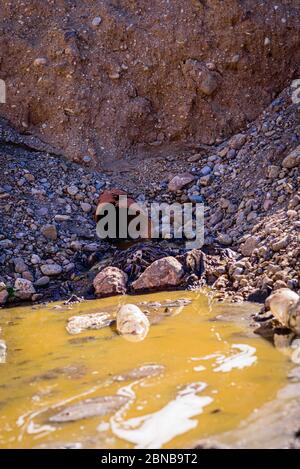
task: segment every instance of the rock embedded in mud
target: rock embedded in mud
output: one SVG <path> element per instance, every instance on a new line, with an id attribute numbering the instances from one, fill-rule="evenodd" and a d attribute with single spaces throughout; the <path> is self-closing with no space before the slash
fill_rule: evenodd
<path id="1" fill-rule="evenodd" d="M 122 294 L 126 293 L 128 277 L 123 271 L 116 267 L 107 267 L 98 273 L 93 282 L 95 293 L 97 297 L 102 297 Z"/>
<path id="2" fill-rule="evenodd" d="M 99 313 L 93 313 L 85 315 L 81 315 L 70 317 L 67 324 L 66 329 L 68 333 L 73 335 L 78 334 L 86 330 L 98 330 L 109 326 L 114 320 L 114 318 L 112 314 L 104 312 Z"/>
<path id="3" fill-rule="evenodd" d="M 41 266 L 41 270 L 45 277 L 46 276 L 50 277 L 53 276 L 57 276 L 61 274 L 62 272 L 62 267 L 58 264 L 45 264 Z"/>
<path id="4" fill-rule="evenodd" d="M 33 285 L 31 281 L 24 279 L 20 278 L 15 281 L 14 288 L 16 297 L 22 300 L 27 300 L 31 299 L 32 295 L 35 294 L 35 290 Z"/>
<path id="5" fill-rule="evenodd" d="M 92 21 L 92 26 L 95 27 L 99 26 L 100 25 L 102 21 L 101 17 L 97 16 L 98 17 L 94 17 Z"/>
<path id="6" fill-rule="evenodd" d="M 115 412 L 128 402 L 128 397 L 122 396 L 114 395 L 116 396 L 106 396 L 90 399 L 85 400 L 71 406 L 67 407 L 59 413 L 49 418 L 49 421 L 55 423 L 72 422 L 88 418 L 103 416 L 107 415 L 111 413 Z"/>
<path id="7" fill-rule="evenodd" d="M 187 172 L 185 173 L 179 174 L 172 178 L 168 185 L 168 187 L 169 191 L 174 192 L 180 190 L 187 185 L 194 181 L 194 176 Z"/>
<path id="8" fill-rule="evenodd" d="M 300 144 L 296 149 L 292 151 L 289 155 L 285 157 L 282 163 L 283 168 L 290 169 L 296 168 L 296 167 L 300 166 Z"/>
<path id="9" fill-rule="evenodd" d="M 157 260 L 150 265 L 139 277 L 136 281 L 132 283 L 132 287 L 134 291 L 146 290 L 159 289 L 178 286 L 181 282 L 184 275 L 184 270 L 182 265 L 175 257 L 169 256 Z"/>
<path id="10" fill-rule="evenodd" d="M 27 265 L 22 258 L 18 258 L 14 259 L 15 272 L 18 273 L 22 274 L 23 272 L 27 271 L 28 267 Z"/>
<path id="11" fill-rule="evenodd" d="M 149 331 L 150 325 L 149 321 L 145 314 L 142 312 L 138 306 L 131 304 L 127 304 L 122 306 L 117 313 L 117 332 L 129 341 L 134 342 L 138 342 L 143 340 L 147 335 Z"/>

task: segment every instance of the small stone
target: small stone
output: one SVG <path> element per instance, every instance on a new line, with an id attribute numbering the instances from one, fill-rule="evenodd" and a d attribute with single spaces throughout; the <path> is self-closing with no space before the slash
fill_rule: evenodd
<path id="1" fill-rule="evenodd" d="M 39 57 L 35 59 L 33 63 L 34 65 L 34 66 L 38 67 L 47 65 L 47 58 L 43 57 Z"/>
<path id="2" fill-rule="evenodd" d="M 199 184 L 204 187 L 207 187 L 209 184 L 211 180 L 211 175 L 207 174 L 209 175 L 203 176 L 199 179 Z"/>
<path id="3" fill-rule="evenodd" d="M 198 86 L 199 90 L 207 96 L 211 96 L 217 89 L 219 85 L 216 72 L 207 71 L 203 71 L 201 74 L 201 78 Z"/>
<path id="4" fill-rule="evenodd" d="M 146 315 L 142 312 L 138 306 L 131 304 L 126 304 L 121 307 L 117 313 L 117 332 L 121 335 L 126 339 L 131 342 L 139 342 L 143 340 L 147 336 L 150 327 L 150 323 Z"/>
<path id="5" fill-rule="evenodd" d="M 171 256 L 159 259 L 152 263 L 139 277 L 136 281 L 132 283 L 132 287 L 135 291 L 142 290 L 160 289 L 160 288 L 176 286 L 180 284 L 182 280 L 184 274 L 184 270 L 182 264 L 175 258 Z"/>
<path id="6" fill-rule="evenodd" d="M 244 134 L 237 134 L 231 138 L 229 142 L 230 149 L 231 148 L 236 150 L 240 150 L 245 143 L 247 139 L 246 135 Z"/>
<path id="7" fill-rule="evenodd" d="M 6 342 L 4 340 L 0 340 L 0 364 L 2 364 L 6 363 L 7 347 Z"/>
<path id="8" fill-rule="evenodd" d="M 13 243 L 12 241 L 8 239 L 5 239 L 0 241 L 0 248 L 5 249 L 9 249 L 13 247 Z"/>
<path id="9" fill-rule="evenodd" d="M 169 191 L 174 192 L 180 190 L 187 185 L 194 181 L 194 176 L 189 173 L 184 173 L 176 175 L 174 178 L 172 178 L 168 185 L 168 187 Z"/>
<path id="10" fill-rule="evenodd" d="M 95 27 L 99 26 L 100 25 L 102 21 L 101 17 L 97 16 L 98 17 L 94 17 L 92 21 L 92 26 Z"/>
<path id="11" fill-rule="evenodd" d="M 32 282 L 34 281 L 34 278 L 31 272 L 27 270 L 22 273 L 22 278 L 23 278 Z"/>
<path id="12" fill-rule="evenodd" d="M 101 297 L 116 295 L 125 293 L 127 288 L 127 275 L 121 270 L 116 267 L 107 267 L 98 273 L 93 282 L 94 287 L 96 296 Z"/>
<path id="13" fill-rule="evenodd" d="M 32 254 L 31 259 L 31 264 L 36 265 L 40 263 L 41 261 L 40 257 L 38 255 L 34 254 Z"/>
<path id="14" fill-rule="evenodd" d="M 258 237 L 252 236 L 248 238 L 244 244 L 241 249 L 242 254 L 246 257 L 250 257 L 255 249 L 257 248 L 260 242 L 260 240 Z"/>
<path id="15" fill-rule="evenodd" d="M 88 155 L 84 155 L 82 161 L 83 159 L 83 162 L 87 164 L 91 162 L 92 158 Z"/>
<path id="16" fill-rule="evenodd" d="M 275 252 L 277 252 L 281 250 L 286 248 L 288 246 L 289 240 L 289 236 L 285 236 L 285 237 L 278 239 L 275 240 L 271 245 L 272 250 Z"/>
<path id="17" fill-rule="evenodd" d="M 193 162 L 197 162 L 201 159 L 202 155 L 200 154 L 196 154 L 191 156 L 190 156 L 187 161 L 193 163 Z"/>
<path id="18" fill-rule="evenodd" d="M 73 263 L 68 263 L 68 264 L 64 266 L 64 272 L 68 273 L 74 270 L 75 268 L 75 264 Z"/>
<path id="19" fill-rule="evenodd" d="M 41 266 L 41 270 L 44 275 L 47 276 L 56 276 L 61 274 L 62 272 L 62 267 L 58 264 L 45 264 Z"/>
<path id="20" fill-rule="evenodd" d="M 300 144 L 296 149 L 292 151 L 289 155 L 285 157 L 282 163 L 283 168 L 290 169 L 300 166 Z"/>
<path id="21" fill-rule="evenodd" d="M 47 276 L 43 276 L 41 277 L 35 282 L 35 286 L 38 287 L 43 287 L 48 285 L 50 281 L 50 278 Z"/>
<path id="22" fill-rule="evenodd" d="M 57 238 L 57 230 L 55 225 L 54 225 L 46 224 L 48 225 L 44 225 L 41 229 L 41 232 L 47 239 L 55 241 Z"/>
<path id="23" fill-rule="evenodd" d="M 21 278 L 16 280 L 14 285 L 15 295 L 18 298 L 24 300 L 29 300 L 35 292 L 34 286 L 33 285 L 31 281 L 25 279 L 21 279 Z"/>
<path id="24" fill-rule="evenodd" d="M 231 245 L 233 241 L 231 237 L 229 235 L 220 233 L 217 239 L 219 243 L 226 246 L 230 246 Z"/>
<path id="25" fill-rule="evenodd" d="M 81 333 L 86 330 L 98 330 L 107 327 L 114 321 L 114 316 L 110 313 L 103 312 L 99 313 L 94 313 L 83 315 L 73 316 L 68 319 L 68 323 L 66 327 L 67 332 L 72 335 Z"/>
<path id="26" fill-rule="evenodd" d="M 298 217 L 298 212 L 295 210 L 289 210 L 288 209 L 287 214 L 290 219 L 297 219 Z"/>
<path id="27" fill-rule="evenodd" d="M 89 213 L 91 211 L 92 207 L 89 203 L 82 202 L 80 205 L 82 210 L 83 210 L 84 213 Z"/>

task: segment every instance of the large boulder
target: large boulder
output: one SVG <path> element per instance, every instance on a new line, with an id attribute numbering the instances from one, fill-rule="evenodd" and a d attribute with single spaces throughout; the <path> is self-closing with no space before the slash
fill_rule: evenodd
<path id="1" fill-rule="evenodd" d="M 159 259 L 152 263 L 140 276 L 136 281 L 132 283 L 132 287 L 134 291 L 147 290 L 159 290 L 165 288 L 178 286 L 181 282 L 184 275 L 184 269 L 182 265 L 176 258 L 170 256 L 163 258 Z"/>
<path id="2" fill-rule="evenodd" d="M 116 267 L 107 267 L 100 272 L 95 278 L 93 282 L 94 287 L 96 296 L 101 297 L 117 295 L 126 293 L 127 283 L 128 278 L 126 274 L 121 270 Z"/>

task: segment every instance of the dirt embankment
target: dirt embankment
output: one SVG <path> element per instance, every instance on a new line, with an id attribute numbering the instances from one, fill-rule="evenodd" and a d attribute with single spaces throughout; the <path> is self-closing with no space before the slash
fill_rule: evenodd
<path id="1" fill-rule="evenodd" d="M 79 160 L 88 155 L 107 169 L 113 161 L 129 159 L 136 153 L 149 148 L 155 153 L 162 146 L 174 142 L 189 143 L 200 142 L 211 144 L 230 135 L 255 118 L 264 108 L 300 71 L 300 20 L 298 0 L 286 0 L 257 2 L 253 0 L 236 1 L 196 0 L 183 1 L 113 0 L 109 1 L 65 0 L 14 2 L 3 0 L 0 7 L 0 78 L 5 80 L 7 87 L 7 105 L 1 105 L 0 113 L 21 130 L 35 134 L 72 159 Z"/>

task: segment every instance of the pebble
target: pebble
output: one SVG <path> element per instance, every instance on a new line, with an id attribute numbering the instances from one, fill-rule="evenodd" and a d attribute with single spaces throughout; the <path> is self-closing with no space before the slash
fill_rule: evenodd
<path id="1" fill-rule="evenodd" d="M 131 342 L 139 342 L 145 339 L 148 333 L 150 328 L 150 324 L 148 319 L 138 306 L 131 304 L 125 304 L 118 310 L 116 319 L 117 323 L 117 332 L 121 335 L 127 340 Z"/>
<path id="2" fill-rule="evenodd" d="M 20 279 L 20 278 L 15 281 L 14 287 L 15 295 L 18 299 L 25 300 L 29 300 L 35 292 L 34 286 L 33 285 L 31 281 L 24 279 Z"/>
<path id="3" fill-rule="evenodd" d="M 52 276 L 57 276 L 61 274 L 62 272 L 62 267 L 58 264 L 45 264 L 41 266 L 41 270 L 44 275 L 47 276 L 51 277 Z"/>
<path id="4" fill-rule="evenodd" d="M 91 211 L 92 207 L 89 203 L 82 202 L 80 205 L 84 213 L 89 213 Z"/>
<path id="5" fill-rule="evenodd" d="M 27 270 L 28 268 L 26 264 L 22 258 L 16 258 L 14 261 L 15 268 L 15 272 L 21 274 Z"/>
<path id="6" fill-rule="evenodd" d="M 50 280 L 49 276 L 44 276 L 40 277 L 35 283 L 35 286 L 39 287 L 43 287 L 48 285 L 50 281 Z"/>

